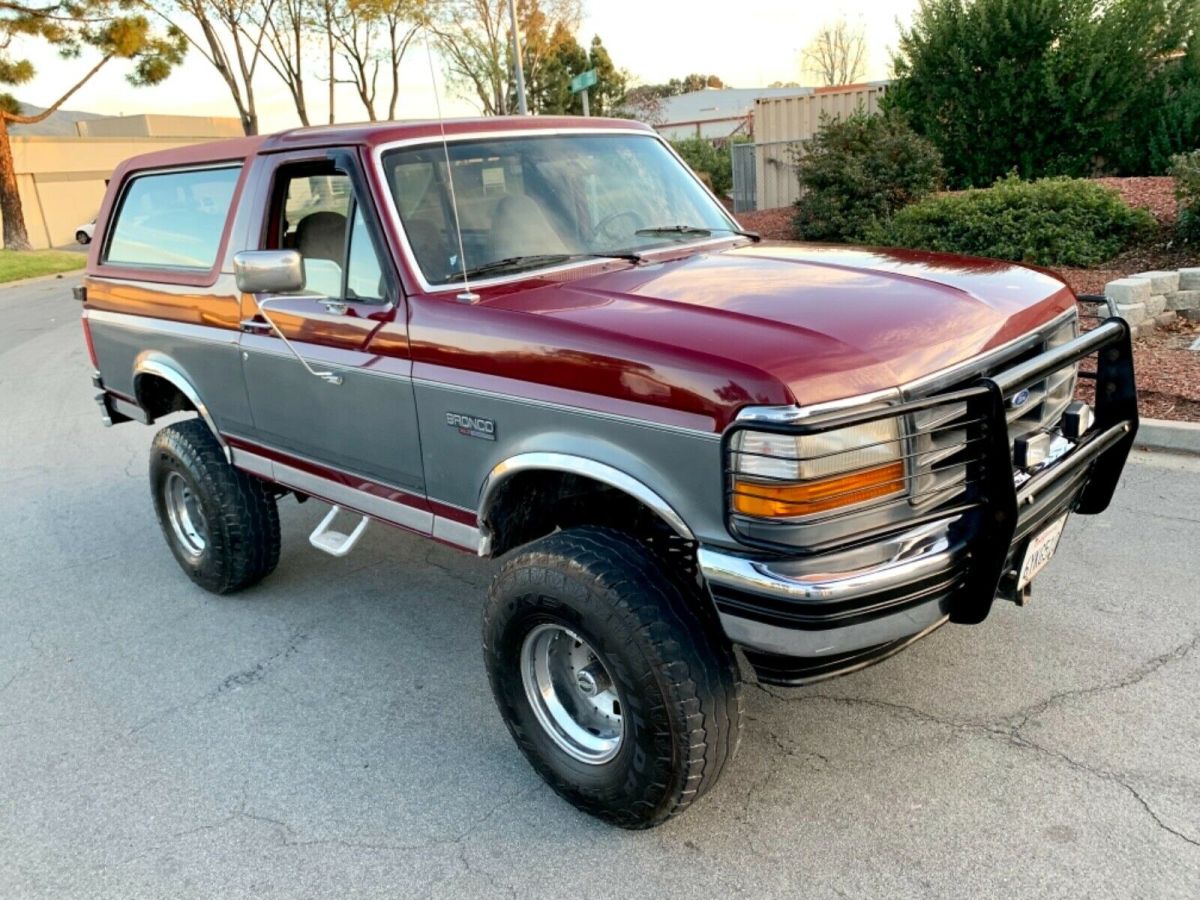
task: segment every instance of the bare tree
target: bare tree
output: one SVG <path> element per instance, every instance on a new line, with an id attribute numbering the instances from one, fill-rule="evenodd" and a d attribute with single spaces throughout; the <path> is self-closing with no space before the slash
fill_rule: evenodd
<path id="1" fill-rule="evenodd" d="M 512 111 L 511 98 L 515 96 L 507 0 L 439 0 L 431 4 L 429 21 L 450 80 L 469 96 L 473 94 L 485 115 L 506 115 Z M 523 52 L 526 68 L 537 64 L 547 43 L 546 36 L 552 34 L 560 23 L 572 34 L 577 30 L 582 16 L 581 0 L 518 0 L 518 19 L 522 26 L 523 44 L 534 49 Z"/>
<path id="2" fill-rule="evenodd" d="M 428 20 L 426 4 L 420 0 L 410 0 L 403 2 L 393 1 L 385 4 L 383 23 L 387 38 L 387 61 L 391 78 L 391 91 L 389 103 L 388 118 L 395 119 L 400 92 L 399 69 L 404 56 L 417 33 Z"/>
<path id="3" fill-rule="evenodd" d="M 348 0 L 339 4 L 331 20 L 331 32 L 338 55 L 345 61 L 351 77 L 338 77 L 335 70 L 330 72 L 334 82 L 352 84 L 365 108 L 370 121 L 376 121 L 375 99 L 379 62 L 376 46 L 379 41 L 377 7 L 376 3 Z"/>
<path id="4" fill-rule="evenodd" d="M 335 124 L 336 62 L 336 52 L 337 44 L 333 32 L 333 22 L 340 0 L 306 0 L 311 7 L 306 26 L 324 34 L 324 42 L 326 54 L 326 75 L 321 80 L 327 81 L 328 93 L 328 124 Z"/>
<path id="5" fill-rule="evenodd" d="M 803 58 L 806 68 L 826 86 L 835 86 L 855 83 L 865 72 L 866 41 L 863 27 L 851 27 L 844 18 L 823 26 L 817 35 L 804 49 Z"/>
<path id="6" fill-rule="evenodd" d="M 265 24 L 272 14 L 275 0 L 165 0 L 161 3 L 147 2 L 147 7 L 187 36 L 188 41 L 217 71 L 227 86 L 238 112 L 245 135 L 258 134 L 258 119 L 255 102 L 253 80 L 267 35 Z M 197 40 L 181 23 L 189 18 L 201 34 Z"/>
<path id="7" fill-rule="evenodd" d="M 305 34 L 310 21 L 308 6 L 310 0 L 273 0 L 260 0 L 261 6 L 258 12 L 265 37 L 263 59 L 284 83 L 292 97 L 301 125 L 310 125 L 304 89 L 303 60 L 306 47 Z"/>
<path id="8" fill-rule="evenodd" d="M 334 75 L 336 81 L 353 85 L 371 121 L 377 121 L 377 83 L 381 67 L 389 72 L 390 86 L 387 118 L 394 120 L 400 94 L 399 68 L 410 44 L 426 19 L 424 0 L 342 0 L 331 19 L 331 34 L 339 55 L 350 71 L 350 78 L 338 78 Z"/>

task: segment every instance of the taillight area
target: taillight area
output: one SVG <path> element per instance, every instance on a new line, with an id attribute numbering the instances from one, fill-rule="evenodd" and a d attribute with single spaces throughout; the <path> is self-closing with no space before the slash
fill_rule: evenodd
<path id="1" fill-rule="evenodd" d="M 81 318 L 85 343 L 88 355 L 93 368 L 98 371 L 99 365 L 93 342 L 87 312 L 85 309 Z"/>

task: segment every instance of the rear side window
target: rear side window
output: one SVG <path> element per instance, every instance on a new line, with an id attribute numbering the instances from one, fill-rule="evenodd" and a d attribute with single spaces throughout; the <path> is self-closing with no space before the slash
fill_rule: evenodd
<path id="1" fill-rule="evenodd" d="M 108 233 L 104 262 L 123 265 L 209 270 L 214 266 L 241 166 L 171 172 L 137 176 L 127 185 L 114 222 Z"/>

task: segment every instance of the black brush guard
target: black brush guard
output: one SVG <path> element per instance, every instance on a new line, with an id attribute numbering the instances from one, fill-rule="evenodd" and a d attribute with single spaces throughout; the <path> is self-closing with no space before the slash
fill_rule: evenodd
<path id="1" fill-rule="evenodd" d="M 950 621 L 971 625 L 985 620 L 996 596 L 1017 600 L 1017 574 L 1012 561 L 1019 562 L 1030 537 L 1045 524 L 1066 513 L 1098 514 L 1108 507 L 1136 435 L 1138 420 L 1130 328 L 1124 320 L 1112 317 L 1096 328 L 1028 361 L 956 390 L 869 411 L 848 412 L 811 423 L 734 423 L 723 436 L 724 459 L 730 460 L 734 438 L 742 429 L 800 436 L 817 434 L 892 417 L 903 416 L 946 404 L 967 403 L 967 421 L 974 423 L 971 489 L 961 498 L 918 515 L 838 541 L 800 548 L 739 535 L 733 510 L 733 470 L 726 474 L 725 513 L 728 528 L 744 543 L 791 557 L 818 555 L 870 543 L 926 523 L 958 516 L 955 535 L 967 540 L 966 577 L 950 599 Z M 1017 486 L 1005 411 L 1005 400 L 1045 376 L 1095 354 L 1096 369 L 1079 371 L 1080 378 L 1095 378 L 1094 424 L 1070 452 Z"/>

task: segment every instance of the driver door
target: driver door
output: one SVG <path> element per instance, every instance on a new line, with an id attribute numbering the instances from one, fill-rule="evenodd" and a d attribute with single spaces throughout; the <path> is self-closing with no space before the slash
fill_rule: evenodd
<path id="1" fill-rule="evenodd" d="M 244 377 L 253 420 L 255 441 L 284 455 L 414 492 L 424 492 L 409 360 L 372 355 L 367 348 L 373 335 L 385 323 L 404 320 L 398 278 L 386 248 L 376 211 L 352 151 L 341 151 L 316 159 L 283 158 L 273 163 L 267 212 L 257 249 L 298 249 L 305 260 L 305 289 L 297 294 L 244 296 L 241 345 Z"/>

